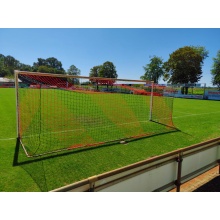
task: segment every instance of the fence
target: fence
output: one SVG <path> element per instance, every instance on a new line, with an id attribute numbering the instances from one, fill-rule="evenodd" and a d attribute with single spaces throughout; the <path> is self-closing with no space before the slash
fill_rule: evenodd
<path id="1" fill-rule="evenodd" d="M 220 138 L 216 138 L 208 141 L 170 152 L 166 154 L 154 157 L 128 166 L 95 176 L 89 178 L 51 191 L 54 192 L 81 192 L 89 191 L 112 192 L 141 192 L 164 191 L 168 191 L 176 187 L 176 191 L 180 191 L 181 184 L 210 169 L 218 165 L 220 166 Z"/>
<path id="2" fill-rule="evenodd" d="M 178 98 L 198 99 L 215 100 L 220 100 L 220 92 L 218 88 L 216 87 L 206 87 L 206 85 L 205 83 L 202 83 L 198 84 L 179 84 L 175 85 L 167 84 L 164 90 L 163 96 L 170 96 Z M 168 89 L 170 88 L 171 90 Z"/>

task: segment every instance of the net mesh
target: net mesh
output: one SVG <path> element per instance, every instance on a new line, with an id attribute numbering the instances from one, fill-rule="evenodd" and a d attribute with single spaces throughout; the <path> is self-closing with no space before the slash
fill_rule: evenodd
<path id="1" fill-rule="evenodd" d="M 81 147 L 90 147 L 122 140 L 134 139 L 153 135 L 158 133 L 165 132 L 174 127 L 172 120 L 172 105 L 173 101 L 172 97 L 163 97 L 163 88 L 154 86 L 153 96 L 151 97 L 152 86 L 149 84 L 139 82 L 111 80 L 90 78 L 58 77 L 52 74 L 46 75 L 21 72 L 22 73 L 18 73 L 18 78 L 21 82 L 17 89 L 18 99 L 17 103 L 19 115 L 18 120 L 20 139 L 28 154 L 33 156 L 53 152 L 64 149 L 73 149 Z M 152 112 L 150 109 L 152 103 Z"/>

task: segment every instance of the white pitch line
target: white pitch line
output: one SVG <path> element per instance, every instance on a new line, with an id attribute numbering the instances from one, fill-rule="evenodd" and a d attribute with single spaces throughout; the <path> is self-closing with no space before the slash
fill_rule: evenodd
<path id="1" fill-rule="evenodd" d="M 179 111 L 175 111 L 175 113 L 179 113 L 189 115 L 191 115 L 191 113 L 188 113 Z"/>
<path id="2" fill-rule="evenodd" d="M 220 113 L 220 111 L 215 111 L 217 112 L 212 112 L 197 114 L 193 114 L 181 116 L 173 117 L 174 118 L 188 117 L 191 116 L 196 116 L 209 114 L 213 114 Z"/>
<path id="3" fill-rule="evenodd" d="M 15 140 L 17 138 L 3 138 L 5 139 L 0 139 L 0 141 Z"/>
<path id="4" fill-rule="evenodd" d="M 177 118 L 196 116 L 209 114 L 213 114 L 220 113 L 220 111 L 215 111 L 217 112 L 212 112 L 197 114 L 188 114 L 187 112 L 187 115 L 172 117 L 173 118 Z M 51 132 L 41 133 L 41 135 L 45 134 L 58 133 L 63 133 L 76 131 L 83 130 L 85 129 L 76 129 L 74 130 L 67 130 L 61 131 Z M 17 138 L 6 138 L 4 139 L 0 139 L 0 141 L 14 140 Z M 39 134 L 37 134 L 35 135 L 23 136 L 23 138 L 26 138 L 35 136 L 39 136 Z M 122 125 L 129 124 L 138 123 L 136 122 L 132 122 L 128 123 L 123 123 L 117 125 Z M 150 121 L 139 121 L 139 123 L 145 123 Z M 112 127 L 110 126 L 104 126 L 103 128 Z M 97 129 L 95 128 L 90 128 L 91 130 L 93 129 Z M 163 119 L 169 119 L 167 118 L 160 118 Z"/>
<path id="5" fill-rule="evenodd" d="M 190 114 L 189 116 L 189 114 L 181 116 L 171 117 L 173 118 L 177 118 L 187 117 L 191 116 L 189 117 L 194 116 L 205 115 L 209 114 L 213 114 L 220 113 L 220 111 L 215 111 L 217 112 L 212 112 L 197 114 Z M 160 118 L 160 120 L 163 119 L 171 119 L 169 117 L 167 118 Z"/>
<path id="6" fill-rule="evenodd" d="M 36 136 L 50 134 L 63 133 L 74 132 L 82 130 L 82 131 L 84 130 L 85 132 L 85 129 L 81 128 L 83 129 L 79 129 L 67 130 L 62 131 L 46 132 L 42 133 L 33 135 L 23 136 L 23 138 L 35 137 Z M 138 121 L 136 122 L 131 122 L 118 124 L 116 124 L 120 126 L 121 125 L 125 125 L 137 123 L 146 123 L 150 121 Z M 102 128 L 103 129 L 108 128 L 113 126 L 98 126 L 95 128 L 87 128 L 87 130 L 94 130 L 98 128 Z"/>

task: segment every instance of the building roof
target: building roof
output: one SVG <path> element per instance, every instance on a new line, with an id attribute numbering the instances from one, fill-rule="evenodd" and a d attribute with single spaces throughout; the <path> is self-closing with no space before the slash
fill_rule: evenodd
<path id="1" fill-rule="evenodd" d="M 4 77 L 0 77 L 0 82 L 14 82 L 14 79 L 9 79 Z M 17 80 L 20 82 L 21 82 L 21 80 Z"/>
<path id="2" fill-rule="evenodd" d="M 11 80 L 7 78 L 0 77 L 0 82 L 11 82 Z"/>

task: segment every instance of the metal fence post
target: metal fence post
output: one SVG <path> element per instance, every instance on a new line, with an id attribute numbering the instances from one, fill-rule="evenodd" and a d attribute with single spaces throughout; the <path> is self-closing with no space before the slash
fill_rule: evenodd
<path id="1" fill-rule="evenodd" d="M 98 181 L 98 180 L 97 176 L 93 176 L 88 178 L 89 184 L 90 185 L 89 192 L 94 192 L 95 190 L 95 182 Z"/>
<path id="2" fill-rule="evenodd" d="M 176 160 L 178 163 L 177 179 L 175 182 L 175 184 L 177 188 L 176 187 L 176 192 L 180 192 L 181 181 L 181 177 L 182 165 L 183 158 L 182 157 L 182 153 L 180 152 Z"/>

